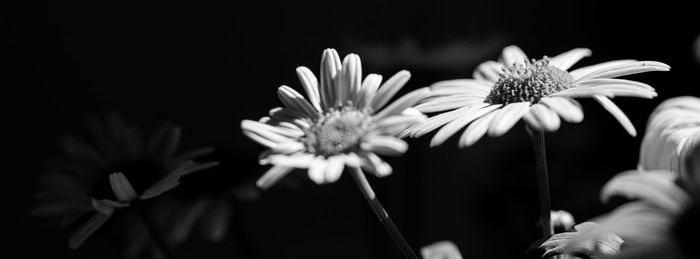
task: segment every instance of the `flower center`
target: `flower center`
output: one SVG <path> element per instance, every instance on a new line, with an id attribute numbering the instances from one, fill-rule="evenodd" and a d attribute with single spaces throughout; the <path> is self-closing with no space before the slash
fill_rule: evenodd
<path id="1" fill-rule="evenodd" d="M 304 141 L 307 149 L 312 153 L 325 156 L 330 156 L 349 152 L 357 148 L 361 139 L 368 130 L 372 121 L 369 114 L 350 108 L 344 108 L 341 110 L 334 110 L 324 114 L 322 118 L 318 120 L 306 130 L 306 134 Z"/>
<path id="2" fill-rule="evenodd" d="M 486 98 L 486 101 L 493 104 L 506 104 L 518 102 L 526 102 L 537 103 L 543 97 L 566 89 L 570 87 L 573 81 L 573 77 L 567 72 L 553 66 L 549 66 L 549 60 L 545 55 L 544 59 L 528 61 L 526 60 L 524 64 L 515 64 L 503 68 L 499 78 Z"/>

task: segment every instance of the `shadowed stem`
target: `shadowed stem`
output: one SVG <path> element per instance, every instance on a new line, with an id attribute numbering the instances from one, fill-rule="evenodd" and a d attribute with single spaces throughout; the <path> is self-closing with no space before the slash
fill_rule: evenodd
<path id="1" fill-rule="evenodd" d="M 351 175 L 352 175 L 361 192 L 380 221 L 402 252 L 405 258 L 414 259 L 418 259 L 418 258 L 401 234 L 390 218 L 385 210 L 377 198 L 375 194 L 361 169 L 358 167 L 352 167 Z"/>
<path id="2" fill-rule="evenodd" d="M 545 133 L 536 129 L 528 128 L 528 131 L 533 141 L 535 152 L 538 186 L 539 190 L 540 210 L 540 217 L 542 229 L 542 236 L 549 236 L 553 235 L 553 229 L 551 225 L 551 208 L 549 187 L 546 156 L 545 145 Z"/>
<path id="3" fill-rule="evenodd" d="M 146 227 L 149 234 L 151 238 L 157 249 L 161 252 L 165 259 L 170 259 L 174 258 L 169 248 L 163 235 L 159 230 L 155 221 L 149 214 L 144 211 L 143 207 L 136 207 L 135 210 L 139 216 Z"/>

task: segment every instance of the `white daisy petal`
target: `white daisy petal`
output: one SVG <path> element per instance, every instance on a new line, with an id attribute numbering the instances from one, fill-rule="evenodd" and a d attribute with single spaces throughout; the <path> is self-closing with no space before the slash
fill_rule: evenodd
<path id="1" fill-rule="evenodd" d="M 622 97 L 633 97 L 651 99 L 658 95 L 655 91 L 645 89 L 641 89 L 635 86 L 625 85 L 598 85 L 600 86 L 582 87 L 576 87 L 564 90 L 560 92 L 550 95 L 550 96 L 574 98 L 581 97 L 590 97 L 594 95 L 599 95 L 612 98 L 617 96 Z"/>
<path id="2" fill-rule="evenodd" d="M 319 94 L 321 98 L 321 105 L 325 112 L 334 105 L 336 100 L 335 99 L 336 94 L 335 91 L 334 79 L 338 73 L 341 69 L 341 62 L 338 53 L 333 49 L 328 49 L 324 50 L 321 61 L 320 76 L 321 77 L 320 81 Z"/>
<path id="3" fill-rule="evenodd" d="M 604 96 L 594 95 L 593 98 L 599 103 L 610 113 L 614 116 L 631 136 L 636 136 L 636 130 L 633 125 L 629 119 L 619 107 L 614 104 L 611 100 Z"/>
<path id="4" fill-rule="evenodd" d="M 328 162 L 328 164 L 325 171 L 325 183 L 332 183 L 337 181 L 340 177 L 345 167 L 345 161 L 344 155 L 339 155 L 337 156 L 333 156 L 329 157 Z"/>
<path id="5" fill-rule="evenodd" d="M 303 113 L 305 115 L 310 118 L 317 118 L 319 115 L 318 111 L 306 100 L 303 96 L 293 89 L 285 85 L 278 87 L 278 95 L 283 104 L 288 107 Z"/>
<path id="6" fill-rule="evenodd" d="M 363 82 L 359 93 L 355 101 L 358 108 L 363 110 L 368 109 L 370 105 L 377 92 L 377 90 L 380 85 L 382 80 L 382 76 L 377 74 L 368 74 Z"/>
<path id="7" fill-rule="evenodd" d="M 320 104 L 320 99 L 318 87 L 318 81 L 314 74 L 307 68 L 303 66 L 299 66 L 296 70 L 299 79 L 308 97 L 310 102 L 317 111 L 322 111 Z"/>
<path id="8" fill-rule="evenodd" d="M 256 185 L 262 189 L 266 189 L 270 187 L 276 183 L 294 169 L 290 167 L 278 166 L 274 166 L 268 170 L 262 177 L 257 180 Z"/>
<path id="9" fill-rule="evenodd" d="M 510 66 L 514 64 L 524 64 L 524 61 L 528 59 L 526 54 L 518 47 L 514 45 L 511 45 L 504 48 L 500 57 L 499 60 L 502 63 L 507 66 Z"/>
<path id="10" fill-rule="evenodd" d="M 691 200 L 684 190 L 679 187 L 676 183 L 677 174 L 667 171 L 662 170 L 660 171 L 629 171 L 618 174 L 605 185 L 601 192 L 601 201 L 608 202 L 613 196 L 623 196 L 630 199 L 639 199 L 653 204 L 671 213 L 679 213 Z"/>
<path id="11" fill-rule="evenodd" d="M 637 60 L 630 59 L 625 60 L 617 60 L 600 63 L 594 65 L 583 67 L 570 71 L 569 70 L 569 74 L 571 74 L 575 81 L 591 73 L 610 67 L 614 67 L 623 64 L 635 62 Z"/>
<path id="12" fill-rule="evenodd" d="M 399 137 L 408 136 L 415 137 L 419 137 L 450 122 L 463 115 L 463 114 L 471 109 L 471 107 L 467 106 L 459 109 L 443 113 L 429 118 L 424 122 L 420 124 L 413 126 L 402 133 Z"/>
<path id="13" fill-rule="evenodd" d="M 613 78 L 595 78 L 593 79 L 582 79 L 574 84 L 578 87 L 588 87 L 606 85 L 626 85 L 640 88 L 641 89 L 655 91 L 655 89 L 649 85 L 644 83 L 630 80 Z"/>
<path id="14" fill-rule="evenodd" d="M 269 116 L 273 119 L 275 119 L 281 121 L 292 121 L 296 119 L 305 118 L 307 117 L 302 112 L 288 108 L 278 107 L 274 108 L 269 111 Z"/>
<path id="15" fill-rule="evenodd" d="M 421 88 L 408 93 L 392 103 L 375 115 L 375 119 L 380 120 L 385 117 L 396 115 L 402 113 L 406 109 L 416 104 L 416 103 L 429 95 L 430 89 L 426 87 Z"/>
<path id="16" fill-rule="evenodd" d="M 532 112 L 532 109 L 531 111 L 525 114 L 522 119 L 527 125 L 536 130 L 540 131 L 544 131 L 544 127 L 541 123 L 535 116 Z"/>
<path id="17" fill-rule="evenodd" d="M 548 107 L 546 105 L 538 103 L 530 107 L 530 112 L 538 122 L 538 124 L 542 126 L 540 129 L 548 132 L 552 132 L 557 130 L 560 126 L 560 120 L 558 115 Z"/>
<path id="18" fill-rule="evenodd" d="M 501 70 L 504 66 L 503 64 L 493 61 L 487 61 L 482 63 L 477 67 L 473 73 L 473 78 L 481 80 L 491 82 L 495 82 L 499 79 Z"/>
<path id="19" fill-rule="evenodd" d="M 345 165 L 349 167 L 354 167 L 358 168 L 361 167 L 362 163 L 362 161 L 360 157 L 355 153 L 352 152 L 345 155 Z"/>
<path id="20" fill-rule="evenodd" d="M 119 201 L 123 202 L 127 202 L 134 199 L 138 196 L 130 183 L 124 174 L 120 172 L 116 172 L 118 173 L 113 173 L 109 175 L 109 180 L 111 188 L 113 192 Z"/>
<path id="21" fill-rule="evenodd" d="M 309 168 L 313 161 L 314 160 L 314 156 L 310 154 L 297 154 L 293 155 L 271 155 L 267 157 L 267 161 L 271 164 L 281 166 L 295 168 Z"/>
<path id="22" fill-rule="evenodd" d="M 328 162 L 325 158 L 321 156 L 317 156 L 313 161 L 311 165 L 308 170 L 308 175 L 311 180 L 318 184 L 323 184 L 325 180 L 325 175 L 326 169 L 328 166 Z"/>
<path id="23" fill-rule="evenodd" d="M 335 80 L 336 80 L 336 105 L 342 106 L 349 100 L 354 100 L 360 87 L 362 78 L 361 62 L 359 56 L 355 54 L 349 54 L 343 59 L 342 68 Z"/>
<path id="24" fill-rule="evenodd" d="M 494 137 L 503 135 L 519 121 L 525 113 L 527 113 L 530 107 L 530 102 L 519 102 L 517 103 L 507 104 L 507 105 L 495 112 L 495 116 L 489 126 L 488 132 L 490 136 Z"/>
<path id="25" fill-rule="evenodd" d="M 669 71 L 671 67 L 661 62 L 651 61 L 635 61 L 637 62 L 626 63 L 604 68 L 594 72 L 588 74 L 584 76 L 579 79 L 580 80 L 591 78 L 613 78 L 628 75 L 654 71 Z"/>
<path id="26" fill-rule="evenodd" d="M 278 144 L 284 142 L 296 141 L 293 139 L 279 133 L 284 130 L 267 124 L 249 120 L 243 120 L 241 123 L 241 127 L 243 132 L 246 136 L 250 137 L 257 141 L 260 139 L 253 136 L 253 134 L 258 136 L 266 140 L 264 144 L 263 142 L 258 141 L 259 142 L 269 147 L 270 145 L 266 143 L 271 143 Z"/>
<path id="27" fill-rule="evenodd" d="M 444 96 L 416 105 L 415 108 L 422 112 L 427 113 L 437 112 L 454 109 L 467 106 L 476 105 L 480 103 L 484 103 L 484 97 L 460 96 Z"/>
<path id="28" fill-rule="evenodd" d="M 430 86 L 431 92 L 431 96 L 436 96 L 458 94 L 475 94 L 480 93 L 485 96 L 488 94 L 492 87 L 489 83 L 471 79 L 454 79 L 452 80 L 447 80 L 434 83 Z"/>
<path id="29" fill-rule="evenodd" d="M 584 48 L 578 48 L 565 52 L 554 57 L 550 58 L 550 62 L 549 64 L 554 66 L 564 71 L 568 70 L 572 66 L 577 62 L 583 58 L 591 56 L 592 53 L 590 49 Z"/>
<path id="30" fill-rule="evenodd" d="M 386 81 L 378 90 L 371 103 L 371 111 L 376 111 L 380 109 L 389 102 L 389 101 L 406 83 L 410 79 L 411 75 L 408 71 L 402 70 L 397 73 Z"/>
<path id="31" fill-rule="evenodd" d="M 363 163 L 362 167 L 365 171 L 373 174 L 378 177 L 383 177 L 387 176 L 391 174 L 393 170 L 391 166 L 375 154 L 371 152 L 363 152 L 358 154 Z"/>
<path id="32" fill-rule="evenodd" d="M 490 105 L 483 103 L 483 104 L 470 107 L 470 109 L 466 110 L 456 119 L 447 124 L 438 131 L 433 137 L 430 143 L 430 146 L 433 147 L 441 144 L 453 135 L 458 131 L 468 124 L 484 115 L 502 106 L 500 105 Z"/>
<path id="33" fill-rule="evenodd" d="M 398 156 L 406 152 L 408 148 L 408 144 L 404 141 L 398 138 L 387 136 L 375 135 L 367 138 L 360 146 L 363 150 L 367 150 L 384 155 L 393 156 Z"/>
<path id="34" fill-rule="evenodd" d="M 396 115 L 387 117 L 377 123 L 375 130 L 381 134 L 391 136 L 395 136 L 399 134 L 408 128 L 419 123 L 424 122 L 427 118 L 425 115 L 422 114 L 418 115 Z"/>
<path id="35" fill-rule="evenodd" d="M 284 154 L 288 154 L 293 153 L 304 150 L 306 148 L 304 144 L 300 142 L 292 141 L 288 142 L 285 142 L 279 143 L 273 147 L 271 147 L 272 150 L 277 153 Z"/>
<path id="36" fill-rule="evenodd" d="M 459 143 L 459 147 L 467 147 L 472 145 L 478 141 L 487 131 L 491 122 L 496 114 L 496 112 L 494 111 L 483 116 L 470 124 L 460 137 Z"/>
<path id="37" fill-rule="evenodd" d="M 584 114 L 582 110 L 581 105 L 577 102 L 575 100 L 561 97 L 544 97 L 540 99 L 540 103 L 544 104 L 554 111 L 563 119 L 568 122 L 573 123 L 577 123 L 582 121 L 584 117 Z"/>

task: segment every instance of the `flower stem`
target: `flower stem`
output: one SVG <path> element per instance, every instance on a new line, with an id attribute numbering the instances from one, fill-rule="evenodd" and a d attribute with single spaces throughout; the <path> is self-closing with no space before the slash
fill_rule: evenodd
<path id="1" fill-rule="evenodd" d="M 553 235 L 553 229 L 551 225 L 551 208 L 549 187 L 547 167 L 545 144 L 545 132 L 529 128 L 528 131 L 529 132 L 534 144 L 536 164 L 540 205 L 540 217 L 542 229 L 542 236 L 549 236 Z"/>
<path id="2" fill-rule="evenodd" d="M 390 218 L 385 210 L 377 198 L 375 194 L 361 169 L 358 167 L 353 167 L 352 175 L 361 192 L 378 218 L 379 220 L 390 235 L 405 257 L 411 259 L 418 259 L 418 258 L 401 234 Z"/>
<path id="3" fill-rule="evenodd" d="M 164 237 L 158 228 L 155 221 L 149 214 L 144 211 L 143 207 L 136 207 L 135 210 L 146 227 L 151 238 L 153 242 L 157 249 L 161 252 L 165 259 L 173 259 L 172 253 L 169 248 Z"/>

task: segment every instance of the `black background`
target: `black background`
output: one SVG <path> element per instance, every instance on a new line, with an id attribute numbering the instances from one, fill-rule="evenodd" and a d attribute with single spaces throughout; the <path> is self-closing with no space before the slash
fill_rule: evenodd
<path id="1" fill-rule="evenodd" d="M 586 113 L 583 123 L 563 125 L 560 130 L 547 136 L 553 208 L 569 210 L 579 222 L 611 209 L 598 201 L 598 190 L 615 173 L 636 167 L 639 146 L 648 114 L 664 99 L 682 95 L 700 95 L 699 68 L 693 43 L 700 33 L 694 1 L 633 2 L 613 1 L 434 1 L 409 2 L 399 1 L 370 1 L 307 3 L 292 1 L 282 3 L 256 2 L 127 3 L 118 1 L 77 3 L 39 2 L 13 4 L 2 9 L 3 90 L 7 150 L 12 154 L 3 179 L 10 229 L 3 231 L 21 257 L 88 258 L 117 257 L 98 237 L 77 251 L 67 249 L 64 235 L 51 225 L 26 213 L 34 204 L 33 195 L 46 158 L 59 152 L 58 142 L 63 134 L 80 132 L 85 117 L 102 117 L 116 111 L 129 122 L 152 130 L 159 121 L 171 121 L 183 126 L 183 147 L 214 146 L 226 174 L 201 173 L 196 176 L 199 188 L 208 188 L 208 182 L 234 184 L 257 177 L 266 170 L 255 162 L 263 148 L 244 137 L 239 130 L 241 119 L 256 119 L 279 104 L 275 90 L 281 83 L 300 89 L 294 68 L 304 64 L 317 74 L 323 48 L 335 47 L 341 56 L 356 52 L 363 60 L 363 73 L 379 73 L 387 77 L 404 68 L 414 75 L 402 93 L 444 79 L 471 77 L 472 69 L 482 61 L 497 58 L 502 47 L 516 43 L 532 57 L 552 56 L 576 47 L 591 47 L 594 56 L 581 61 L 578 66 L 625 58 L 662 61 L 673 67 L 670 72 L 656 72 L 628 77 L 653 85 L 660 95 L 654 100 L 623 98 L 614 99 L 630 118 L 640 134 L 634 139 L 610 115 L 593 100 L 580 100 Z M 395 169 L 391 177 L 370 180 L 390 214 L 414 249 L 442 240 L 453 240 L 467 258 L 518 258 L 537 237 L 536 222 L 538 206 L 532 147 L 521 123 L 503 137 L 483 139 L 473 147 L 458 150 L 455 137 L 436 149 L 427 147 L 432 134 L 409 141 L 411 148 L 403 157 L 387 159 Z M 344 175 L 337 184 L 318 186 L 303 178 L 301 189 L 276 188 L 263 192 L 260 200 L 237 206 L 239 228 L 233 236 L 244 236 L 250 243 L 243 245 L 232 236 L 214 245 L 195 240 L 178 249 L 178 257 L 242 257 L 242 245 L 261 258 L 400 258 L 400 254 L 348 177 Z"/>

